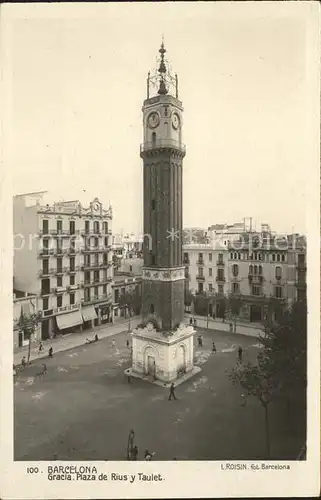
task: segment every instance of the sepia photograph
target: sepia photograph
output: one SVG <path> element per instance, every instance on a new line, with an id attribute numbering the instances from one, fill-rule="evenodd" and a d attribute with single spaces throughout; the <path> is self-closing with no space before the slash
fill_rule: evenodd
<path id="1" fill-rule="evenodd" d="M 293 463 L 306 462 L 309 455 L 308 402 L 309 348 L 319 349 L 319 318 L 312 320 L 312 301 L 319 303 L 319 255 L 311 252 L 321 243 L 311 229 L 319 217 L 318 182 L 318 163 L 312 155 L 311 80 L 308 74 L 310 10 L 299 16 L 283 8 L 280 15 L 256 12 L 245 2 L 236 17 L 226 1 L 219 9 L 212 2 L 199 6 L 168 2 L 150 5 L 92 5 L 85 16 L 70 8 L 71 16 L 44 9 L 36 15 L 20 15 L 11 20 L 6 69 L 10 77 L 5 167 L 10 170 L 13 238 L 11 288 L 12 334 L 11 378 L 13 387 L 13 462 L 26 462 L 27 471 L 40 462 L 48 462 L 48 481 L 93 480 L 99 478 L 96 461 L 209 462 L 219 461 L 221 472 L 259 468 L 271 471 L 288 471 Z M 157 468 L 140 469 L 141 481 L 157 482 Z M 126 480 L 115 470 L 113 480 Z"/>

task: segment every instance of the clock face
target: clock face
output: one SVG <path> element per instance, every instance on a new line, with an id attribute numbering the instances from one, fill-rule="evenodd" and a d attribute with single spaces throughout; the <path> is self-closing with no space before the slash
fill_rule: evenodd
<path id="1" fill-rule="evenodd" d="M 174 129 L 178 129 L 180 122 L 180 118 L 178 114 L 177 113 L 173 113 L 172 118 L 172 125 Z"/>
<path id="2" fill-rule="evenodd" d="M 148 117 L 148 126 L 151 128 L 156 128 L 159 124 L 160 121 L 158 113 L 154 112 L 152 112 Z"/>

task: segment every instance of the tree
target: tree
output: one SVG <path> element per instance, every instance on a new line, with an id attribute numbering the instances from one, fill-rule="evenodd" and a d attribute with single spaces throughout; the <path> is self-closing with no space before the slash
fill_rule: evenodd
<path id="1" fill-rule="evenodd" d="M 136 288 L 135 291 L 129 291 L 124 294 L 121 294 L 118 301 L 120 306 L 124 311 L 125 320 L 128 316 L 129 323 L 128 324 L 128 331 L 131 327 L 131 318 L 132 314 L 139 314 L 141 309 L 141 305 L 142 301 L 140 288 Z"/>
<path id="2" fill-rule="evenodd" d="M 41 318 L 41 313 L 35 313 L 37 312 L 25 314 L 21 306 L 21 312 L 19 322 L 19 327 L 23 334 L 24 338 L 29 340 L 28 347 L 28 354 L 27 361 L 29 364 L 31 352 L 31 346 L 32 338 L 39 323 Z"/>
<path id="3" fill-rule="evenodd" d="M 186 310 L 189 312 L 191 311 L 191 307 L 193 302 L 194 302 L 194 296 L 191 291 L 187 288 L 185 288 L 184 293 L 184 298 L 185 312 Z"/>
<path id="4" fill-rule="evenodd" d="M 232 293 L 227 297 L 226 302 L 226 306 L 228 310 L 231 319 L 234 323 L 234 331 L 236 331 L 236 322 L 239 317 L 240 314 L 240 310 L 244 302 L 244 297 L 240 294 Z"/>
<path id="5" fill-rule="evenodd" d="M 271 456 L 269 418 L 269 406 L 276 396 L 279 389 L 279 384 L 274 375 L 273 362 L 270 360 L 265 351 L 262 351 L 257 358 L 257 362 L 256 366 L 251 363 L 243 364 L 239 363 L 236 368 L 232 370 L 230 377 L 234 385 L 240 385 L 246 392 L 246 396 L 255 396 L 259 401 L 264 411 L 265 433 L 265 438 L 267 458 Z"/>
<path id="6" fill-rule="evenodd" d="M 269 457 L 270 450 L 269 415 L 268 410 L 271 402 L 280 400 L 285 402 L 290 417 L 290 406 L 299 403 L 291 414 L 305 417 L 306 406 L 301 404 L 303 399 L 306 403 L 307 371 L 307 308 L 305 300 L 293 304 L 291 308 L 283 313 L 279 324 L 275 323 L 260 338 L 263 347 L 257 358 L 257 363 L 254 365 L 250 363 L 244 365 L 240 364 L 232 371 L 230 377 L 234 385 L 238 384 L 246 391 L 247 395 L 257 397 L 264 409 L 265 417 L 266 449 Z M 289 424 L 292 419 L 288 418 Z"/>
<path id="7" fill-rule="evenodd" d="M 275 372 L 275 376 L 280 382 L 280 398 L 285 401 L 289 415 L 291 403 L 298 399 L 305 399 L 307 383 L 307 306 L 306 301 L 298 301 L 293 304 L 291 308 L 284 312 L 279 323 L 274 323 L 271 326 L 260 339 L 269 357 L 273 362 Z"/>

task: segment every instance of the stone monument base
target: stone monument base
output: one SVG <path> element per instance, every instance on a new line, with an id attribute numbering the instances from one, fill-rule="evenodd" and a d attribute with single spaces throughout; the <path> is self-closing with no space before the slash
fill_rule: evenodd
<path id="1" fill-rule="evenodd" d="M 132 367 L 129 372 L 133 377 L 137 377 L 149 380 L 164 386 L 174 381 L 183 381 L 201 370 L 193 366 L 193 338 L 195 331 L 192 326 L 181 324 L 178 329 L 172 332 L 158 332 L 150 322 L 146 327 L 135 329 L 132 334 Z"/>

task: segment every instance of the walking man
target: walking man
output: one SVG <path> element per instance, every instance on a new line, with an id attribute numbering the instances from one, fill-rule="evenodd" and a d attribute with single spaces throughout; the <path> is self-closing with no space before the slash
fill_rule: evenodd
<path id="1" fill-rule="evenodd" d="M 196 318 L 194 318 L 193 323 L 194 323 L 194 327 L 196 327 L 197 323 L 196 322 Z"/>
<path id="2" fill-rule="evenodd" d="M 51 346 L 49 349 L 49 358 L 52 358 L 53 356 L 53 349 Z"/>
<path id="3" fill-rule="evenodd" d="M 137 460 L 138 452 L 138 447 L 135 445 L 132 451 L 132 458 L 133 460 Z"/>
<path id="4" fill-rule="evenodd" d="M 240 363 L 242 363 L 242 358 L 243 350 L 241 346 L 239 346 L 238 351 L 238 358 Z"/>
<path id="5" fill-rule="evenodd" d="M 171 383 L 169 396 L 168 400 L 171 400 L 173 396 L 174 400 L 176 400 L 177 399 L 175 395 L 175 387 L 174 383 Z"/>
<path id="6" fill-rule="evenodd" d="M 127 375 L 127 380 L 130 385 L 131 382 L 131 374 L 129 371 Z"/>
<path id="7" fill-rule="evenodd" d="M 21 362 L 22 369 L 23 368 L 27 367 L 26 366 L 26 360 L 24 355 Z"/>
<path id="8" fill-rule="evenodd" d="M 193 318 L 191 317 L 189 322 L 191 327 L 192 325 L 193 327 Z"/>
<path id="9" fill-rule="evenodd" d="M 43 346 L 42 342 L 40 342 L 39 347 L 38 354 L 40 354 L 43 350 Z"/>
<path id="10" fill-rule="evenodd" d="M 217 352 L 215 343 L 213 340 L 212 347 L 212 353 L 216 353 Z"/>
<path id="11" fill-rule="evenodd" d="M 127 338 L 126 344 L 127 348 L 129 348 L 129 344 L 130 344 L 128 339 Z"/>

